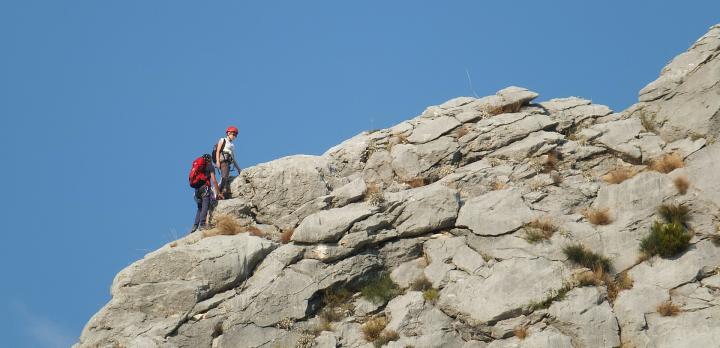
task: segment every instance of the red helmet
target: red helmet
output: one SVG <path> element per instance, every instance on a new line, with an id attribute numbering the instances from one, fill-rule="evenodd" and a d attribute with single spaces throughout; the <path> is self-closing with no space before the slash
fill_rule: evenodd
<path id="1" fill-rule="evenodd" d="M 236 134 L 240 133 L 239 132 L 237 127 L 233 126 L 229 126 L 226 131 L 226 133 L 233 132 Z"/>

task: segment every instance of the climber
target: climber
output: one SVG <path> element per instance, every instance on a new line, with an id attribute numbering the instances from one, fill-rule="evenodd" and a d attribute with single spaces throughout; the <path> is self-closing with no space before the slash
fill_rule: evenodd
<path id="1" fill-rule="evenodd" d="M 213 149 L 213 161 L 217 168 L 219 168 L 221 173 L 220 193 L 228 197 L 230 196 L 229 191 L 229 177 L 231 169 L 231 164 L 237 169 L 238 175 L 241 170 L 235 159 L 233 140 L 235 140 L 238 134 L 238 129 L 234 126 L 229 126 L 226 131 L 226 136 L 220 139 Z"/>
<path id="2" fill-rule="evenodd" d="M 193 162 L 189 178 L 191 187 L 195 188 L 195 193 L 194 198 L 197 205 L 197 210 L 193 226 L 190 232 L 201 230 L 205 228 L 208 213 L 213 196 L 212 187 L 217 193 L 217 199 L 223 199 L 224 197 L 220 190 L 216 179 L 215 170 L 212 163 L 210 154 L 204 154 Z"/>

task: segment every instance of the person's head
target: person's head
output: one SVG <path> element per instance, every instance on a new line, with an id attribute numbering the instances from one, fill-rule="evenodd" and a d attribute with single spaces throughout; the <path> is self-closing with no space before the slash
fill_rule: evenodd
<path id="1" fill-rule="evenodd" d="M 211 155 L 206 153 L 207 154 L 203 154 L 202 157 L 204 159 L 208 161 L 212 160 L 211 159 Z"/>
<path id="2" fill-rule="evenodd" d="M 231 140 L 234 140 L 237 136 L 238 132 L 238 128 L 234 126 L 229 126 L 226 131 L 226 133 L 227 137 Z"/>

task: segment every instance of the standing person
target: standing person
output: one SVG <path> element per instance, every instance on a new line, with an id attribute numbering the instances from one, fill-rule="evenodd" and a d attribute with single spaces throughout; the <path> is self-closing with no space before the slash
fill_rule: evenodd
<path id="1" fill-rule="evenodd" d="M 229 126 L 226 131 L 226 136 L 220 139 L 219 140 L 214 149 L 213 157 L 216 167 L 220 169 L 221 175 L 220 191 L 219 192 L 228 197 L 230 197 L 229 186 L 229 176 L 232 164 L 237 170 L 239 175 L 241 169 L 237 163 L 234 154 L 234 144 L 232 143 L 236 138 L 238 134 L 238 128 L 234 126 Z"/>
<path id="2" fill-rule="evenodd" d="M 193 226 L 190 232 L 205 229 L 207 217 L 212 197 L 212 187 L 218 192 L 217 196 L 219 200 L 224 198 L 219 189 L 215 173 L 210 154 L 204 154 L 193 162 L 192 168 L 190 174 L 190 184 L 195 190 L 194 198 L 197 205 L 197 210 Z"/>

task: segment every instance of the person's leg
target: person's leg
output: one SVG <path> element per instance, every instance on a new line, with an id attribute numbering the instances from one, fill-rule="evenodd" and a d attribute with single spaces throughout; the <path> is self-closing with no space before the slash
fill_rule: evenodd
<path id="1" fill-rule="evenodd" d="M 210 193 L 209 189 L 205 189 L 203 194 L 201 198 L 199 218 L 198 225 L 198 229 L 202 229 L 206 227 L 206 219 L 208 214 L 210 203 Z"/>
<path id="2" fill-rule="evenodd" d="M 202 218 L 201 214 L 202 210 L 202 188 L 195 190 L 194 200 L 195 200 L 197 207 L 196 215 L 194 221 L 191 231 L 192 232 L 194 232 L 198 227 Z"/>
<path id="3" fill-rule="evenodd" d="M 221 175 L 220 192 L 225 196 L 227 197 L 224 198 L 229 198 L 229 190 L 230 192 L 229 185 L 230 163 L 226 161 L 221 163 L 220 167 Z"/>

